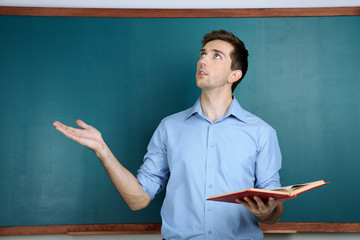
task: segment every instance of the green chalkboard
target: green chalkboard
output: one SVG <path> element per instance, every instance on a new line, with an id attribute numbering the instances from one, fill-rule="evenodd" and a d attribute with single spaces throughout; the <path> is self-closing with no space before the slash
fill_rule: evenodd
<path id="1" fill-rule="evenodd" d="M 77 118 L 98 128 L 118 159 L 134 174 L 141 163 L 151 136 L 161 119 L 168 115 L 191 107 L 201 93 L 195 84 L 195 71 L 202 35 L 214 29 L 225 29 L 233 32 L 244 41 L 250 53 L 249 72 L 235 93 L 242 106 L 265 120 L 277 130 L 283 157 L 283 167 L 280 173 L 283 185 L 306 182 L 322 179 L 330 181 L 329 185 L 307 193 L 285 204 L 286 211 L 281 221 L 290 222 L 360 222 L 358 179 L 357 175 L 360 165 L 360 16 L 336 17 L 254 18 L 163 19 L 159 18 L 89 18 L 0 16 L 0 79 L 1 83 L 0 106 L 0 226 L 71 224 L 141 223 L 160 222 L 160 210 L 163 194 L 159 195 L 145 210 L 133 212 L 126 206 L 113 186 L 100 162 L 91 151 L 68 139 L 54 129 L 51 122 L 58 120 L 72 126 Z"/>

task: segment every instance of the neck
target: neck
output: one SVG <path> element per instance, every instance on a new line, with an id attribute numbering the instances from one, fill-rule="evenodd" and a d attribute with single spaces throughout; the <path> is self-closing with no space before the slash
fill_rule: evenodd
<path id="1" fill-rule="evenodd" d="M 223 94 L 212 92 L 210 92 L 202 91 L 200 101 L 203 113 L 205 115 L 212 121 L 214 122 L 219 118 L 226 114 L 227 111 L 232 101 L 232 95 L 231 90 L 229 93 Z"/>

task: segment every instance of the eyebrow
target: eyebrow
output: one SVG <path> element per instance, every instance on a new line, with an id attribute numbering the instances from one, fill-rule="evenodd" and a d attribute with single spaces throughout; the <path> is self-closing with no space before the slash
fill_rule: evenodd
<path id="1" fill-rule="evenodd" d="M 225 58 L 226 55 L 221 51 L 217 49 L 212 49 L 209 51 L 213 52 L 218 53 L 224 56 Z M 205 52 L 206 52 L 206 49 L 204 48 L 203 47 L 200 51 L 200 53 Z"/>

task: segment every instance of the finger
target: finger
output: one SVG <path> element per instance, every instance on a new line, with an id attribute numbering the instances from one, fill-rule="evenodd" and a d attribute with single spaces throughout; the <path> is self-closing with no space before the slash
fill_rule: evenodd
<path id="1" fill-rule="evenodd" d="M 55 128 L 62 133 L 67 137 L 76 141 L 79 142 L 82 137 L 84 137 L 83 130 L 73 128 L 65 125 L 59 122 L 53 124 L 57 127 Z"/>
<path id="2" fill-rule="evenodd" d="M 65 126 L 65 125 L 58 121 L 56 121 L 52 124 L 56 127 L 59 126 Z"/>
<path id="3" fill-rule="evenodd" d="M 77 121 L 76 119 L 76 125 L 77 125 L 82 128 L 87 129 L 91 126 L 89 125 L 88 125 L 84 122 L 82 120 L 78 119 Z"/>
<path id="4" fill-rule="evenodd" d="M 63 133 L 66 132 L 66 125 L 65 125 L 61 123 L 56 121 L 52 124 L 56 127 L 57 130 Z"/>
<path id="5" fill-rule="evenodd" d="M 235 200 L 235 201 L 240 204 L 249 209 L 250 207 L 248 203 L 244 200 L 238 199 Z"/>
<path id="6" fill-rule="evenodd" d="M 254 200 L 256 201 L 257 206 L 260 211 L 261 212 L 263 213 L 269 211 L 269 209 L 273 208 L 274 207 L 269 207 L 269 199 L 267 203 L 264 203 L 264 202 L 261 198 L 256 196 L 255 198 L 254 196 Z"/>
<path id="7" fill-rule="evenodd" d="M 257 205 L 256 202 L 255 202 L 251 199 L 247 197 L 245 198 L 244 199 L 249 207 L 249 208 L 253 209 L 257 209 Z"/>
<path id="8" fill-rule="evenodd" d="M 63 126 L 59 125 L 61 126 L 56 127 L 56 129 L 63 133 L 65 136 L 71 139 L 80 143 L 81 144 L 83 144 L 83 142 L 86 138 L 87 140 L 86 132 L 83 131 L 85 130 L 77 129 L 64 125 Z"/>
<path id="9" fill-rule="evenodd" d="M 245 201 L 240 199 L 236 199 L 235 201 L 240 204 L 246 204 L 246 202 Z"/>
<path id="10" fill-rule="evenodd" d="M 68 131 L 72 131 L 76 130 L 76 129 L 61 123 L 61 122 L 56 121 L 52 124 L 57 128 L 63 129 Z"/>
<path id="11" fill-rule="evenodd" d="M 68 131 L 64 131 L 63 134 L 70 139 L 71 139 L 81 144 L 83 144 L 82 141 L 83 138 L 82 137 L 78 135 Z"/>
<path id="12" fill-rule="evenodd" d="M 265 204 L 260 197 L 255 196 L 254 199 L 256 202 L 257 206 L 261 209 L 265 208 L 267 206 Z"/>
<path id="13" fill-rule="evenodd" d="M 270 197 L 267 204 L 270 208 L 274 208 L 277 204 L 276 200 L 272 197 Z"/>
<path id="14" fill-rule="evenodd" d="M 73 128 L 69 126 L 63 124 L 59 122 L 55 123 L 54 124 L 55 128 L 65 134 L 66 132 L 76 134 L 81 135 L 82 131 L 83 130 Z"/>
<path id="15" fill-rule="evenodd" d="M 75 134 L 74 133 L 74 132 L 69 129 L 68 127 L 59 125 L 60 126 L 58 126 L 55 128 L 66 136 L 69 137 Z"/>

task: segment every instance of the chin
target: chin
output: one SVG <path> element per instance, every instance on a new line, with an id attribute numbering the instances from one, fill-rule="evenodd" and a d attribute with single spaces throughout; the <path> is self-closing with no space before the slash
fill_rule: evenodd
<path id="1" fill-rule="evenodd" d="M 196 81 L 196 86 L 200 88 L 202 88 L 202 85 L 204 84 L 202 84 L 200 79 L 197 78 Z"/>

